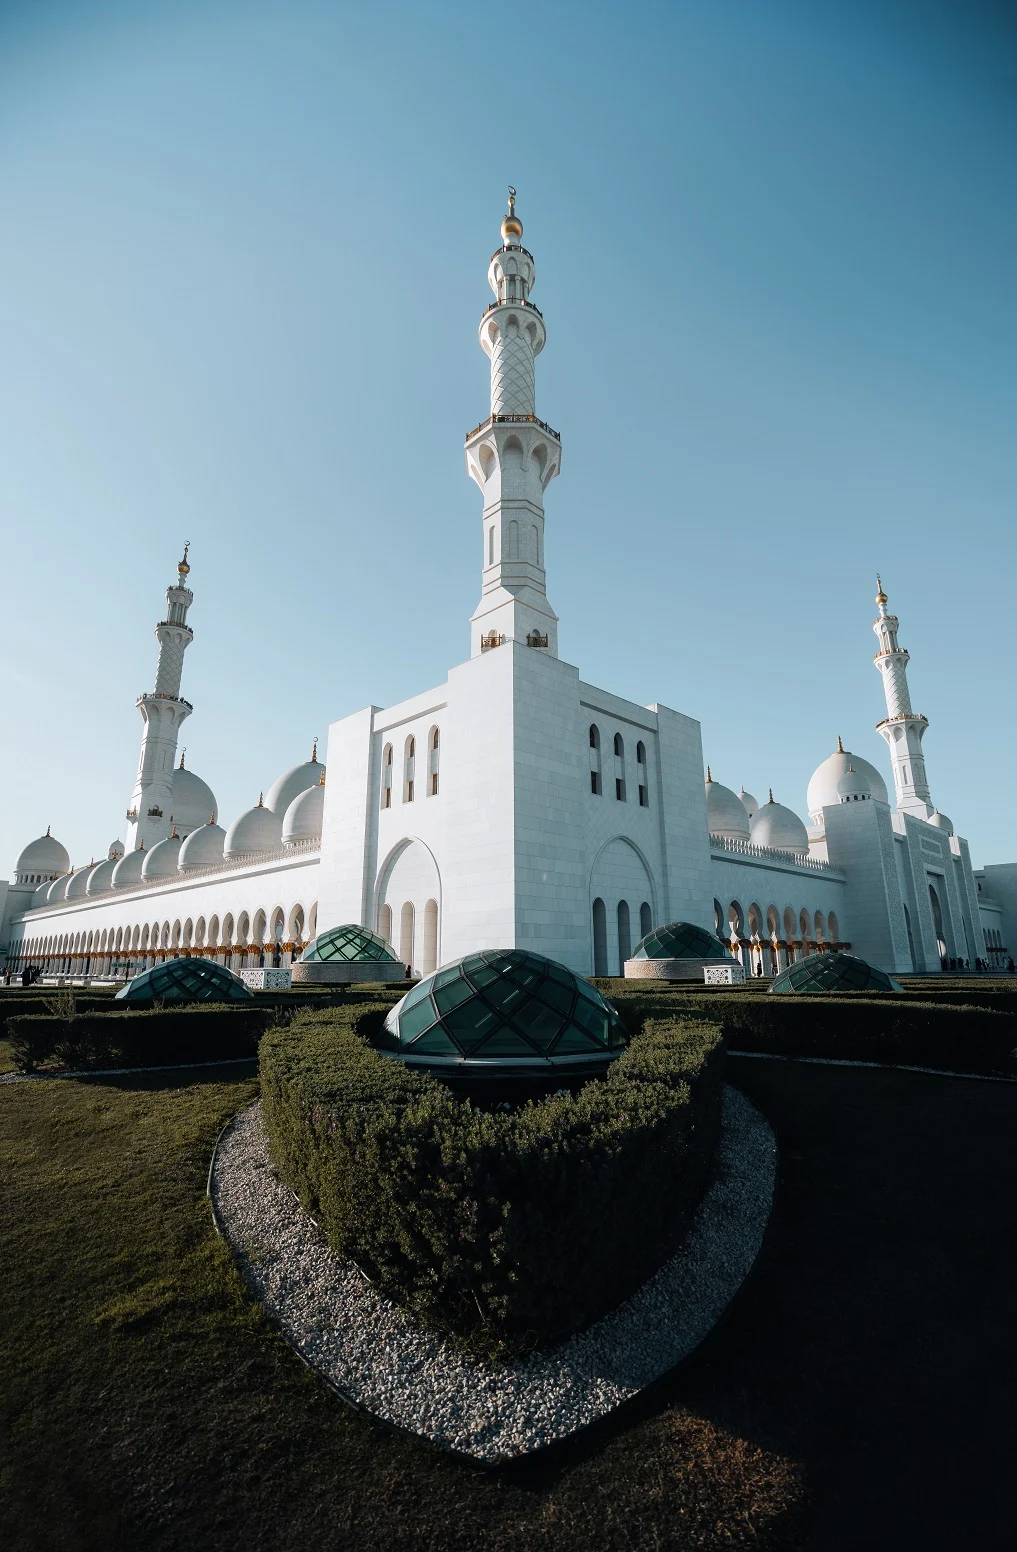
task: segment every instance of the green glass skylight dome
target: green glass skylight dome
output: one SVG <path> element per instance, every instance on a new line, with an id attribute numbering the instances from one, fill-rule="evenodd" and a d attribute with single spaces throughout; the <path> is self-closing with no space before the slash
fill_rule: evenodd
<path id="1" fill-rule="evenodd" d="M 345 924 L 321 933 L 310 943 L 300 956 L 300 962 L 396 962 L 396 956 L 380 936 L 358 924 Z"/>
<path id="2" fill-rule="evenodd" d="M 155 966 L 137 975 L 116 993 L 116 1000 L 141 1003 L 157 1000 L 168 1002 L 229 1001 L 249 1000 L 253 995 L 242 980 L 226 968 L 204 958 L 180 957 Z"/>
<path id="3" fill-rule="evenodd" d="M 716 936 L 700 926 L 686 922 L 673 922 L 658 927 L 643 937 L 632 954 L 631 959 L 675 959 L 732 961 L 734 956 Z"/>
<path id="4" fill-rule="evenodd" d="M 404 1061 L 438 1070 L 454 1067 L 480 1076 L 483 1072 L 546 1072 L 555 1066 L 577 1071 L 603 1066 L 621 1052 L 627 1042 L 616 1011 L 591 984 L 558 963 L 521 949 L 483 951 L 453 962 L 418 983 L 388 1014 L 378 1044 L 386 1053 Z"/>
<path id="5" fill-rule="evenodd" d="M 882 993 L 900 991 L 900 986 L 892 977 L 858 957 L 841 951 L 813 953 L 790 965 L 776 976 L 770 988 L 771 994 L 802 993 L 825 994 L 841 992 L 857 992 Z"/>

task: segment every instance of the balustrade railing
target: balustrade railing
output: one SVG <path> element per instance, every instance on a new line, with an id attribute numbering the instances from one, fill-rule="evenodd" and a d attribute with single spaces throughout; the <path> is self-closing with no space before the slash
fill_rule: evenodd
<path id="1" fill-rule="evenodd" d="M 493 414 L 471 430 L 464 439 L 468 443 L 473 437 L 497 423 L 516 423 L 533 424 L 537 426 L 548 436 L 560 443 L 560 434 L 549 425 L 534 414 L 517 413 Z"/>
<path id="2" fill-rule="evenodd" d="M 720 850 L 748 857 L 793 865 L 810 871 L 827 872 L 835 871 L 829 863 L 812 857 L 808 854 L 781 849 L 762 846 L 744 840 L 711 833 L 710 838 L 711 849 L 715 851 Z"/>

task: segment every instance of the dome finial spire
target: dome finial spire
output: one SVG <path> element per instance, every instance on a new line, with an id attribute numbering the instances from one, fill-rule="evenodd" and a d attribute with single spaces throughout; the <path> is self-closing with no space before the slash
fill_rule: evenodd
<path id="1" fill-rule="evenodd" d="M 50 838 L 51 832 L 51 826 L 47 824 L 46 836 Z"/>
<path id="2" fill-rule="evenodd" d="M 318 745 L 318 739 L 316 735 L 313 742 L 313 749 L 310 763 L 317 763 L 318 757 L 317 751 Z"/>
<path id="3" fill-rule="evenodd" d="M 841 735 L 839 733 L 837 736 L 837 753 L 843 754 L 845 752 L 843 747 Z"/>
<path id="4" fill-rule="evenodd" d="M 513 242 L 518 243 L 523 234 L 523 226 L 521 220 L 515 215 L 516 189 L 509 184 L 508 189 L 508 212 L 503 219 L 501 226 L 503 241 L 507 243 Z"/>
<path id="5" fill-rule="evenodd" d="M 773 805 L 774 801 L 772 790 L 772 785 L 769 789 L 769 803 Z"/>
<path id="6" fill-rule="evenodd" d="M 877 591 L 876 600 L 877 604 L 884 604 L 888 601 L 882 586 L 880 574 L 877 571 Z"/>
<path id="7" fill-rule="evenodd" d="M 712 778 L 711 769 L 709 765 L 707 767 L 707 778 L 706 776 L 707 783 L 712 783 Z"/>
<path id="8" fill-rule="evenodd" d="M 186 746 L 182 749 L 179 764 L 179 769 L 181 770 L 185 769 L 185 764 Z"/>
<path id="9" fill-rule="evenodd" d="M 188 575 L 190 569 L 188 559 L 189 545 L 190 541 L 185 541 L 184 549 L 182 558 L 178 564 L 178 573 L 182 576 Z"/>

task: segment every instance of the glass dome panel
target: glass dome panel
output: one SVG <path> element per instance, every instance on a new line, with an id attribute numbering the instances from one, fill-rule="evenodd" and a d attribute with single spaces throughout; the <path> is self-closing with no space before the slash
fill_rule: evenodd
<path id="1" fill-rule="evenodd" d="M 901 987 L 892 977 L 858 957 L 841 951 L 813 953 L 787 967 L 776 976 L 769 991 L 776 994 L 799 993 L 817 994 L 860 991 L 878 993 L 901 991 Z"/>
<path id="2" fill-rule="evenodd" d="M 657 927 L 643 937 L 631 955 L 631 959 L 654 959 L 661 958 L 722 960 L 732 962 L 733 957 L 728 949 L 716 935 L 693 923 L 679 921 Z"/>
<path id="3" fill-rule="evenodd" d="M 114 1000 L 141 1003 L 157 1000 L 167 1002 L 239 1001 L 252 999 L 252 993 L 240 978 L 224 967 L 203 958 L 180 957 L 152 967 L 136 976 L 117 992 Z"/>
<path id="4" fill-rule="evenodd" d="M 625 1046 L 626 1038 L 616 1011 L 590 983 L 554 962 L 518 949 L 471 954 L 419 982 L 388 1014 L 378 1045 L 387 1053 L 408 1059 L 434 1057 L 436 1065 L 491 1063 L 515 1072 L 528 1066 L 543 1072 L 558 1059 L 577 1065 L 585 1058 L 598 1064 L 608 1060 Z"/>
<path id="5" fill-rule="evenodd" d="M 365 962 L 399 962 L 385 941 L 377 934 L 357 924 L 345 924 L 318 934 L 300 956 L 300 962 L 360 961 Z"/>

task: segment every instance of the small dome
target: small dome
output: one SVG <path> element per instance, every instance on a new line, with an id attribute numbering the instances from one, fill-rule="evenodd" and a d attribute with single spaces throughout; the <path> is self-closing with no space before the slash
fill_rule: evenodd
<path id="1" fill-rule="evenodd" d="M 46 830 L 46 834 L 28 844 L 21 853 L 15 865 L 15 882 L 27 882 L 45 879 L 51 881 L 70 870 L 71 863 L 67 849 Z"/>
<path id="2" fill-rule="evenodd" d="M 245 1001 L 251 999 L 252 994 L 241 978 L 226 968 L 206 959 L 185 956 L 169 960 L 139 974 L 117 992 L 115 999 L 135 1003 L 149 1003 L 155 1000 L 183 1003 L 203 1001 Z"/>
<path id="3" fill-rule="evenodd" d="M 123 842 L 118 839 L 110 843 L 107 854 L 107 859 L 116 861 L 121 859 L 125 854 L 125 847 Z"/>
<path id="4" fill-rule="evenodd" d="M 496 1076 L 508 1071 L 546 1075 L 548 1070 L 602 1067 L 623 1050 L 626 1040 L 616 1009 L 587 981 L 556 962 L 519 949 L 491 950 L 464 956 L 417 983 L 387 1015 L 378 1045 L 387 1054 L 437 1070 L 456 1068 Z"/>
<path id="5" fill-rule="evenodd" d="M 389 947 L 379 935 L 357 924 L 346 924 L 321 933 L 307 946 L 300 957 L 301 962 L 355 961 L 360 962 L 399 962 Z"/>
<path id="6" fill-rule="evenodd" d="M 630 958 L 635 959 L 695 959 L 732 961 L 733 957 L 727 948 L 716 935 L 693 923 L 677 921 L 656 928 L 642 938 Z"/>
<path id="7" fill-rule="evenodd" d="M 318 784 L 303 791 L 292 801 L 285 813 L 282 832 L 283 845 L 291 845 L 299 841 L 319 838 L 322 832 L 323 810 L 325 789 L 319 778 Z"/>
<path id="8" fill-rule="evenodd" d="M 282 819 L 260 801 L 258 806 L 249 810 L 233 821 L 226 834 L 224 852 L 226 859 L 280 848 L 282 838 Z"/>
<path id="9" fill-rule="evenodd" d="M 771 790 L 769 801 L 758 810 L 751 823 L 751 840 L 754 845 L 806 854 L 809 848 L 808 832 L 803 822 L 792 810 L 774 801 Z"/>
<path id="10" fill-rule="evenodd" d="M 946 816 L 942 814 L 936 809 L 926 822 L 940 829 L 948 835 L 954 835 L 954 829 L 952 821 Z"/>
<path id="11" fill-rule="evenodd" d="M 857 771 L 850 765 L 848 769 L 838 780 L 837 787 L 838 801 L 844 802 L 869 799 L 872 795 L 871 782 L 863 772 Z"/>
<path id="12" fill-rule="evenodd" d="M 274 781 L 265 796 L 264 805 L 282 820 L 289 806 L 298 795 L 308 789 L 318 785 L 325 767 L 317 758 L 317 742 L 315 742 L 311 759 L 288 770 Z"/>
<path id="13" fill-rule="evenodd" d="M 62 875 L 51 884 L 47 896 L 47 903 L 53 903 L 61 901 L 66 898 L 67 891 L 75 875 L 73 871 Z"/>
<path id="14" fill-rule="evenodd" d="M 807 811 L 815 823 L 820 823 L 822 807 L 836 805 L 840 800 L 837 784 L 851 766 L 857 775 L 863 776 L 869 781 L 871 797 L 883 803 L 889 802 L 886 785 L 877 768 L 863 758 L 843 748 L 838 738 L 838 749 L 819 765 L 814 772 L 807 789 Z"/>
<path id="15" fill-rule="evenodd" d="M 215 821 L 210 821 L 193 831 L 182 843 L 177 862 L 179 872 L 183 873 L 195 868 L 213 866 L 223 861 L 226 833 Z"/>
<path id="16" fill-rule="evenodd" d="M 738 795 L 731 789 L 713 780 L 708 766 L 705 788 L 708 825 L 709 832 L 729 838 L 748 840 L 750 833 L 749 817 Z"/>
<path id="17" fill-rule="evenodd" d="M 215 796 L 208 784 L 192 771 L 185 769 L 182 763 L 173 773 L 172 786 L 172 820 L 179 834 L 185 836 L 208 822 L 209 815 L 217 811 L 217 804 Z"/>
<path id="18" fill-rule="evenodd" d="M 861 991 L 868 993 L 900 992 L 901 988 L 890 976 L 856 956 L 838 950 L 811 954 L 788 966 L 775 977 L 770 988 L 771 994 L 848 992 Z"/>
<path id="19" fill-rule="evenodd" d="M 112 887 L 117 888 L 136 887 L 141 883 L 143 866 L 149 853 L 140 847 L 132 852 L 127 852 L 114 869 L 111 877 Z"/>
<path id="20" fill-rule="evenodd" d="M 751 793 L 747 792 L 743 786 L 738 793 L 738 797 L 749 816 L 750 820 L 758 810 L 759 806 L 758 802 Z"/>
<path id="21" fill-rule="evenodd" d="M 75 872 L 68 884 L 64 898 L 69 899 L 83 898 L 88 891 L 88 886 L 96 863 L 91 862 L 86 866 L 82 867 Z"/>
<path id="22" fill-rule="evenodd" d="M 49 893 L 53 886 L 53 881 L 47 880 L 39 885 L 35 890 L 33 894 L 30 909 L 36 909 L 46 904 Z"/>
<path id="23" fill-rule="evenodd" d="M 90 869 L 86 887 L 86 894 L 90 896 L 113 887 L 112 877 L 120 858 L 115 856 L 110 856 Z"/>
<path id="24" fill-rule="evenodd" d="M 181 842 L 178 836 L 173 835 L 159 842 L 146 852 L 141 869 L 141 880 L 146 883 L 177 876 L 178 860 Z"/>

